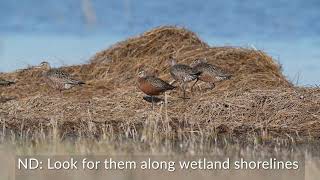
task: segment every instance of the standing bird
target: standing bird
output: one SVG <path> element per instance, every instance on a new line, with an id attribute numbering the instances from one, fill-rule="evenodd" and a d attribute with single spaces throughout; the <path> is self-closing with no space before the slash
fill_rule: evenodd
<path id="1" fill-rule="evenodd" d="M 191 67 L 195 70 L 202 73 L 201 74 L 198 79 L 204 82 L 209 83 L 211 89 L 215 87 L 215 82 L 221 81 L 223 80 L 230 79 L 231 75 L 227 74 L 217 67 L 211 64 L 208 64 L 206 60 L 204 59 L 196 59 L 191 65 Z M 191 90 L 193 87 L 197 82 L 196 82 L 192 85 Z"/>
<path id="2" fill-rule="evenodd" d="M 70 89 L 75 86 L 85 84 L 83 81 L 76 80 L 74 79 L 67 73 L 55 68 L 51 68 L 49 63 L 47 62 L 42 62 L 39 67 L 45 69 L 45 72 L 43 72 L 43 76 L 46 80 L 46 83 L 51 87 L 60 91 Z"/>
<path id="3" fill-rule="evenodd" d="M 177 64 L 175 60 L 174 59 L 170 59 L 169 62 L 171 66 L 170 69 L 170 73 L 173 78 L 173 79 L 181 84 L 181 88 L 183 91 L 183 98 L 186 99 L 186 89 L 187 83 L 195 80 L 198 81 L 198 78 L 201 74 L 202 73 L 198 71 L 187 65 L 183 64 Z"/>
<path id="4" fill-rule="evenodd" d="M 140 70 L 138 74 L 138 87 L 141 91 L 150 96 L 151 96 L 152 106 L 153 110 L 154 108 L 154 96 L 160 95 L 162 93 L 166 92 L 166 91 L 175 89 L 175 87 L 166 82 L 161 79 L 154 76 L 148 76 L 146 72 L 144 70 Z"/>
<path id="5" fill-rule="evenodd" d="M 9 86 L 13 84 L 15 84 L 15 82 L 7 80 L 0 78 L 0 86 Z"/>

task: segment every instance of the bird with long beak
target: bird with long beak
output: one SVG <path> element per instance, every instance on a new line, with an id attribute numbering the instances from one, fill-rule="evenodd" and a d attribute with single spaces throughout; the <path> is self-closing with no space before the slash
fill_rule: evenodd
<path id="1" fill-rule="evenodd" d="M 152 106 L 153 110 L 154 108 L 154 96 L 157 96 L 161 94 L 161 93 L 165 93 L 167 91 L 175 89 L 176 88 L 163 80 L 154 76 L 147 75 L 147 73 L 143 70 L 142 70 L 138 72 L 138 87 L 141 91 L 150 96 L 151 96 Z"/>
<path id="2" fill-rule="evenodd" d="M 11 81 L 0 78 L 0 86 L 9 86 L 13 84 L 15 84 L 15 82 L 13 81 Z"/>
<path id="3" fill-rule="evenodd" d="M 198 78 L 201 74 L 202 73 L 198 71 L 187 65 L 183 64 L 177 64 L 175 60 L 173 59 L 171 59 L 168 61 L 171 67 L 170 68 L 170 73 L 173 78 L 175 81 L 180 83 L 180 86 L 183 91 L 183 98 L 186 99 L 186 93 L 187 83 L 196 80 L 197 83 L 198 79 Z"/>
<path id="4" fill-rule="evenodd" d="M 197 78 L 199 78 L 199 80 L 204 82 L 209 83 L 210 89 L 214 88 L 216 82 L 226 80 L 231 78 L 231 75 L 230 75 L 226 73 L 220 68 L 219 68 L 216 66 L 208 63 L 206 59 L 196 59 L 190 66 L 196 71 L 201 72 L 201 75 Z M 197 82 L 196 82 L 192 85 L 191 89 L 192 89 Z"/>
<path id="5" fill-rule="evenodd" d="M 43 72 L 42 74 L 45 79 L 47 84 L 51 87 L 60 91 L 70 89 L 75 86 L 85 84 L 83 81 L 73 79 L 70 74 L 67 73 L 59 69 L 55 68 L 51 68 L 50 64 L 49 63 L 44 61 L 37 67 L 40 68 L 44 71 Z"/>

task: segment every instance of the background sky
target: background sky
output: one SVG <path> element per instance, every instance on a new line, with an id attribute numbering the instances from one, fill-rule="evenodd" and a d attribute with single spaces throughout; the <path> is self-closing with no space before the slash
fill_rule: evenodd
<path id="1" fill-rule="evenodd" d="M 282 64 L 284 68 L 284 72 L 290 80 L 301 85 L 312 85 L 319 84 L 320 69 L 320 0 L 270 0 L 266 1 L 248 0 L 239 1 L 235 0 L 197 0 L 110 0 L 106 1 L 94 0 L 0 0 L 0 71 L 10 71 L 30 65 L 37 64 L 45 59 L 56 66 L 84 63 L 98 51 L 107 48 L 112 44 L 160 25 L 177 25 L 186 27 L 195 32 L 205 41 L 214 46 L 232 45 L 236 46 L 253 47 L 266 51 Z"/>

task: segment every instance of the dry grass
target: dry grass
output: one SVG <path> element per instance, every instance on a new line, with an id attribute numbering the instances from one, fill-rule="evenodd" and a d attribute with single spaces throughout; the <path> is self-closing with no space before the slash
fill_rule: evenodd
<path id="1" fill-rule="evenodd" d="M 183 28 L 171 27 L 159 27 L 134 38 L 119 43 L 104 51 L 97 53 L 88 64 L 61 68 L 88 83 L 84 86 L 76 88 L 61 94 L 48 88 L 43 82 L 40 70 L 31 68 L 1 75 L 4 78 L 15 80 L 17 85 L 9 87 L 1 87 L 1 96 L 14 98 L 13 100 L 2 102 L 0 108 L 0 126 L 5 134 L 13 133 L 27 137 L 41 131 L 45 132 L 55 126 L 63 137 L 83 136 L 96 137 L 107 136 L 114 139 L 120 139 L 127 138 L 139 141 L 160 144 L 169 141 L 176 142 L 183 141 L 188 142 L 201 141 L 209 144 L 221 134 L 236 137 L 248 137 L 256 141 L 258 136 L 260 140 L 268 141 L 275 137 L 281 137 L 298 140 L 307 137 L 314 139 L 320 138 L 320 88 L 304 88 L 294 87 L 283 75 L 280 67 L 271 57 L 260 51 L 250 49 L 230 47 L 210 47 L 202 41 L 193 33 Z M 143 95 L 136 87 L 136 72 L 142 66 L 154 72 L 164 79 L 170 80 L 166 61 L 170 56 L 174 57 L 180 62 L 188 64 L 197 58 L 206 58 L 211 63 L 221 67 L 233 75 L 231 79 L 218 84 L 214 90 L 199 90 L 192 94 L 190 100 L 184 101 L 179 98 L 180 94 L 176 91 L 170 92 L 168 106 L 160 105 L 152 112 L 150 104 L 141 99 Z"/>
<path id="2" fill-rule="evenodd" d="M 189 146 L 184 154 L 180 152 L 175 154 L 169 151 L 163 146 L 153 149 L 146 154 L 142 154 L 144 148 L 142 143 L 118 142 L 112 143 L 103 137 L 100 141 L 93 141 L 83 138 L 72 142 L 56 140 L 48 137 L 39 141 L 26 144 L 17 144 L 17 140 L 12 140 L 13 144 L 9 143 L 4 146 L 0 144 L 0 158 L 1 162 L 7 162 L 0 164 L 0 179 L 33 179 L 75 179 L 79 180 L 84 179 L 111 179 L 116 177 L 116 179 L 138 179 L 138 177 L 152 177 L 152 179 L 159 179 L 165 176 L 170 179 L 186 179 L 185 173 L 189 174 L 187 179 L 193 179 L 201 177 L 201 179 L 247 179 L 249 175 L 254 179 L 264 180 L 265 179 L 295 179 L 300 180 L 304 179 L 311 180 L 316 180 L 319 176 L 320 161 L 311 154 L 308 147 L 304 147 L 300 149 L 296 146 L 291 148 L 283 147 L 279 145 L 273 148 L 265 148 L 265 146 L 243 147 L 239 144 L 232 144 L 226 145 L 221 148 L 215 146 L 207 149 L 206 154 L 198 154 L 200 146 Z M 177 171 L 169 173 L 165 171 L 152 171 L 154 170 L 142 171 L 137 170 L 129 171 L 117 170 L 107 171 L 100 167 L 99 170 L 89 171 L 78 170 L 76 171 L 71 170 L 67 171 L 63 170 L 49 170 L 17 171 L 13 154 L 24 157 L 27 156 L 36 158 L 46 163 L 47 158 L 58 160 L 67 160 L 73 158 L 80 162 L 83 158 L 102 161 L 109 158 L 122 160 L 145 160 L 149 158 L 153 160 L 169 161 L 176 160 L 195 160 L 202 157 L 213 160 L 224 160 L 228 158 L 235 160 L 243 158 L 249 161 L 256 161 L 267 160 L 271 157 L 278 160 L 291 161 L 299 161 L 300 171 L 270 170 L 262 170 L 258 171 L 252 170 L 225 170 L 203 171 Z M 319 150 L 314 151 L 319 155 Z M 120 147 L 118 143 L 122 143 Z"/>

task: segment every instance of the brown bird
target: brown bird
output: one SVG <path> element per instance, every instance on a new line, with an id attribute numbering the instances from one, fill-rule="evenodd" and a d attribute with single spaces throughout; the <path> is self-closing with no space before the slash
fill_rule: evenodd
<path id="1" fill-rule="evenodd" d="M 43 76 L 46 80 L 46 83 L 51 87 L 60 91 L 70 89 L 75 86 L 85 84 L 83 81 L 76 80 L 71 77 L 71 75 L 61 70 L 55 68 L 51 68 L 49 63 L 47 62 L 42 62 L 39 67 L 44 69 Z"/>
<path id="2" fill-rule="evenodd" d="M 166 92 L 166 91 L 175 89 L 175 87 L 166 82 L 161 79 L 154 76 L 148 76 L 146 72 L 144 70 L 140 70 L 138 74 L 138 87 L 141 91 L 150 96 L 151 96 L 152 106 L 153 110 L 154 108 L 154 96 L 160 95 L 162 93 Z"/>
<path id="3" fill-rule="evenodd" d="M 196 71 L 201 72 L 201 75 L 197 78 L 200 78 L 198 79 L 204 82 L 209 83 L 211 89 L 215 87 L 215 82 L 221 81 L 223 80 L 230 79 L 231 76 L 223 71 L 217 67 L 211 64 L 207 63 L 208 62 L 204 59 L 196 59 L 191 65 L 192 68 Z M 196 82 L 192 85 L 191 90 L 193 87 L 197 82 Z"/>
<path id="4" fill-rule="evenodd" d="M 15 84 L 15 82 L 7 80 L 0 78 L 0 86 L 9 86 L 13 84 Z"/>
<path id="5" fill-rule="evenodd" d="M 177 64 L 175 60 L 170 58 L 169 63 L 171 65 L 170 69 L 170 73 L 174 80 L 180 83 L 181 86 L 180 86 L 183 91 L 183 97 L 185 100 L 186 96 L 186 87 L 187 83 L 195 80 L 198 81 L 198 78 L 200 74 L 201 76 L 201 72 L 198 71 L 187 65 L 183 64 Z"/>

